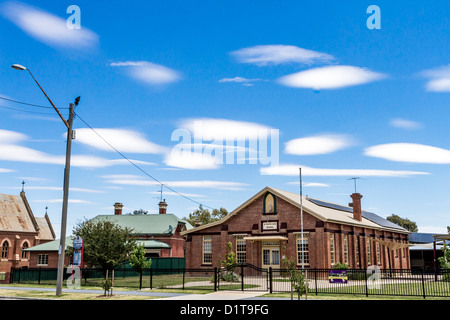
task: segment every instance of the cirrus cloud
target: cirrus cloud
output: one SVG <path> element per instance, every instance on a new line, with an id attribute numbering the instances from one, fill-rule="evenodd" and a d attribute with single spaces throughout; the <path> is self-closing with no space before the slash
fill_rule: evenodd
<path id="1" fill-rule="evenodd" d="M 64 47 L 72 49 L 82 49 L 96 46 L 98 42 L 98 35 L 90 30 L 84 27 L 72 30 L 68 28 L 66 19 L 64 19 L 44 11 L 22 3 L 9 1 L 0 6 L 0 11 L 4 17 L 9 20 L 26 33 L 32 37 L 44 43 L 54 47 Z"/>
<path id="2" fill-rule="evenodd" d="M 423 71 L 420 73 L 422 76 L 430 79 L 426 84 L 426 90 L 434 92 L 450 92 L 450 65 L 437 68 Z"/>
<path id="3" fill-rule="evenodd" d="M 421 144 L 409 143 L 391 143 L 389 144 L 383 144 L 370 147 L 365 149 L 364 154 L 368 156 L 380 158 L 387 160 L 399 162 L 416 163 L 441 164 L 450 164 L 450 150 Z"/>
<path id="4" fill-rule="evenodd" d="M 293 63 L 308 64 L 328 62 L 334 60 L 334 57 L 328 54 L 301 48 L 290 45 L 259 45 L 250 47 L 237 50 L 230 53 L 233 56 L 241 63 L 246 63 L 255 64 L 259 66 L 273 65 L 277 65 L 289 63 Z"/>
<path id="5" fill-rule="evenodd" d="M 318 135 L 307 137 L 295 139 L 288 141 L 285 145 L 285 152 L 289 154 L 298 155 L 311 155 L 326 154 L 334 152 L 348 147 L 353 144 L 352 140 L 349 136 L 341 134 L 324 134 L 322 135 Z"/>
<path id="6" fill-rule="evenodd" d="M 283 165 L 260 168 L 260 173 L 263 175 L 297 176 L 298 176 L 300 166 L 302 169 L 302 175 L 305 176 L 365 176 L 390 177 L 405 177 L 417 175 L 426 175 L 430 174 L 426 172 L 408 171 L 385 170 L 375 169 L 335 169 L 315 168 L 304 166 L 297 165 L 293 164 L 287 164 Z"/>
<path id="7" fill-rule="evenodd" d="M 177 81 L 181 79 L 181 76 L 179 72 L 164 66 L 146 61 L 128 61 L 124 62 L 116 62 L 110 63 L 110 67 L 117 67 L 126 68 L 129 76 L 137 80 L 146 84 L 153 85 L 164 85 L 172 83 Z"/>
<path id="8" fill-rule="evenodd" d="M 315 68 L 284 76 L 277 80 L 278 83 L 285 86 L 299 88 L 309 88 L 315 90 L 332 89 L 336 89 L 365 84 L 368 83 L 380 80 L 386 77 L 384 74 L 371 71 L 367 69 L 353 66 L 327 66 L 323 67 Z"/>
<path id="9" fill-rule="evenodd" d="M 165 147 L 156 144 L 146 139 L 144 135 L 138 132 L 131 130 L 107 128 L 94 128 L 95 132 L 89 128 L 76 129 L 76 141 L 100 150 L 113 152 L 114 151 L 99 135 L 102 137 L 115 148 L 121 152 L 147 154 L 160 154 L 167 151 Z"/>

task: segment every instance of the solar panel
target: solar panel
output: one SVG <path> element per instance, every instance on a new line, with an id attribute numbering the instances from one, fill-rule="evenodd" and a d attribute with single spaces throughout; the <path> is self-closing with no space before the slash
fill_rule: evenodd
<path id="1" fill-rule="evenodd" d="M 405 230 L 405 229 L 379 216 L 374 213 L 365 211 L 362 211 L 362 216 L 367 219 L 381 226 L 403 230 Z M 308 198 L 308 200 L 320 206 L 321 206 L 342 211 L 351 213 L 353 212 L 353 208 L 336 204 L 331 203 L 315 199 L 312 199 Z"/>

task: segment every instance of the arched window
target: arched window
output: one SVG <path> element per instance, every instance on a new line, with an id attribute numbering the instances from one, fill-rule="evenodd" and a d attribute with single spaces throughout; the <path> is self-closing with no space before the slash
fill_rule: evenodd
<path id="1" fill-rule="evenodd" d="M 267 193 L 264 197 L 263 206 L 263 213 L 266 214 L 273 214 L 277 212 L 276 209 L 276 198 L 271 193 Z"/>
<path id="2" fill-rule="evenodd" d="M 4 241 L 2 245 L 1 258 L 8 258 L 8 251 L 9 245 L 7 241 Z"/>
<path id="3" fill-rule="evenodd" d="M 27 259 L 27 251 L 23 251 L 26 249 L 28 249 L 29 245 L 27 241 L 25 241 L 22 245 L 22 259 Z"/>

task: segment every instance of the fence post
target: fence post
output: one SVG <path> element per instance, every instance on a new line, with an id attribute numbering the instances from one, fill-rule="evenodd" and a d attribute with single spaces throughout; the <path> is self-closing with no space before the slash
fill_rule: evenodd
<path id="1" fill-rule="evenodd" d="M 183 291 L 185 288 L 185 273 L 186 269 L 184 267 L 183 269 Z"/>
<path id="2" fill-rule="evenodd" d="M 424 271 L 422 268 L 421 273 L 422 277 L 422 281 L 423 297 L 425 300 L 426 296 L 424 281 Z"/>
<path id="3" fill-rule="evenodd" d="M 217 291 L 217 280 L 218 268 L 216 267 L 214 267 L 214 291 Z"/>
<path id="4" fill-rule="evenodd" d="M 42 270 L 41 266 L 39 269 L 38 276 L 38 284 L 40 284 L 41 278 L 41 268 Z"/>
<path id="5" fill-rule="evenodd" d="M 269 288 L 271 295 L 273 292 L 273 272 L 272 267 L 269 267 Z"/>
<path id="6" fill-rule="evenodd" d="M 242 263 L 241 266 L 241 290 L 244 291 L 244 267 Z"/>
<path id="7" fill-rule="evenodd" d="M 153 273 L 153 268 L 150 268 L 150 288 L 152 291 L 152 287 Z"/>
<path id="8" fill-rule="evenodd" d="M 366 268 L 364 275 L 365 279 L 365 287 L 366 297 L 368 297 L 368 273 Z"/>
<path id="9" fill-rule="evenodd" d="M 315 290 L 316 296 L 318 295 L 318 291 L 317 278 L 317 268 L 314 268 L 315 280 Z"/>

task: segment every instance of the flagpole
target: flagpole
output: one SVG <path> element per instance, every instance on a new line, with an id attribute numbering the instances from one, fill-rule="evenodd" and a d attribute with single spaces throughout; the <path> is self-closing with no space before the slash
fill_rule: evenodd
<path id="1" fill-rule="evenodd" d="M 302 271 L 304 271 L 304 242 L 303 236 L 304 238 L 303 227 L 303 215 L 302 196 L 302 175 L 301 168 L 299 168 L 300 189 L 300 205 L 301 223 L 301 243 L 302 255 L 301 253 L 302 261 Z"/>

